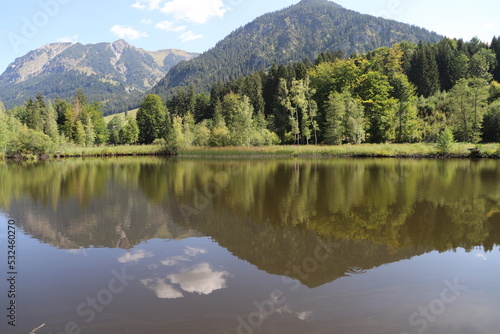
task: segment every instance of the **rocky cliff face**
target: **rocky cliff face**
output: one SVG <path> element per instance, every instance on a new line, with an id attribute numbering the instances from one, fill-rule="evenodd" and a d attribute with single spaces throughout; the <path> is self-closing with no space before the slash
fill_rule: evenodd
<path id="1" fill-rule="evenodd" d="M 197 54 L 175 49 L 170 49 L 151 52 L 134 47 L 123 40 L 119 40 L 112 43 L 104 43 L 83 45 L 79 43 L 55 43 L 46 45 L 15 60 L 0 77 L 0 98 L 8 108 L 22 104 L 29 98 L 34 96 L 40 92 L 48 98 L 70 98 L 74 92 L 74 88 L 83 88 L 89 99 L 100 102 L 118 100 L 122 98 L 125 92 L 143 93 L 155 85 L 168 71 L 172 67 L 181 61 L 195 58 Z M 113 112 L 117 104 L 107 103 L 107 112 Z"/>

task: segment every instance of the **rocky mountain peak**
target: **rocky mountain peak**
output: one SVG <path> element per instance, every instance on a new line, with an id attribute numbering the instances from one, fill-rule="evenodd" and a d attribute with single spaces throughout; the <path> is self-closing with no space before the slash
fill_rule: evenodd
<path id="1" fill-rule="evenodd" d="M 104 107 L 104 112 L 120 112 L 127 108 L 135 106 L 134 102 L 126 102 L 125 99 L 133 100 L 151 88 L 166 74 L 169 69 L 180 61 L 195 58 L 197 54 L 181 51 L 163 50 L 151 52 L 136 48 L 123 40 L 118 40 L 111 43 L 85 44 L 77 43 L 54 43 L 45 45 L 15 60 L 0 77 L 0 101 L 3 101 L 7 108 L 22 104 L 28 99 L 37 95 L 40 91 L 47 99 L 53 99 L 57 97 L 70 98 L 76 89 L 82 87 L 90 100 L 105 102 Z"/>
<path id="2" fill-rule="evenodd" d="M 31 51 L 23 57 L 17 58 L 14 62 L 9 65 L 4 73 L 1 77 L 1 82 L 12 83 L 24 82 L 26 79 L 37 75 L 42 72 L 44 68 L 50 61 L 52 59 L 73 45 L 72 43 L 53 43 L 42 46 L 38 49 Z"/>
<path id="3" fill-rule="evenodd" d="M 122 39 L 116 41 L 111 43 L 110 46 L 114 51 L 115 53 L 119 53 L 119 54 L 123 53 L 123 50 L 127 48 L 135 48 L 132 46 L 124 40 Z"/>

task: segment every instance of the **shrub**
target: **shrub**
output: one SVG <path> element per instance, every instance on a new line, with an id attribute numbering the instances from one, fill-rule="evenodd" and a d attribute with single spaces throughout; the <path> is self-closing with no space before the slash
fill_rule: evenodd
<path id="1" fill-rule="evenodd" d="M 448 153 L 451 149 L 455 141 L 454 136 L 450 128 L 445 128 L 439 135 L 437 139 L 437 147 L 440 153 L 444 154 Z"/>
<path id="2" fill-rule="evenodd" d="M 23 128 L 16 137 L 9 142 L 7 149 L 7 155 L 11 156 L 18 155 L 42 155 L 52 153 L 55 151 L 56 146 L 50 137 L 41 132 L 38 132 L 32 129 Z"/>

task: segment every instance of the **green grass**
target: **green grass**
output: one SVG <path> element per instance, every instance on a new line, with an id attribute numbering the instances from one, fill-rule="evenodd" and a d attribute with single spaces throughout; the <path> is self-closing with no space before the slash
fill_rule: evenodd
<path id="1" fill-rule="evenodd" d="M 110 122 L 112 118 L 118 115 L 123 116 L 121 117 L 125 118 L 125 112 L 116 114 L 109 115 L 104 117 L 105 122 L 108 123 Z M 133 116 L 131 117 L 135 118 L 137 113 L 138 109 L 134 109 L 127 112 L 128 117 L 129 116 Z"/>
<path id="2" fill-rule="evenodd" d="M 419 158 L 436 158 L 440 157 L 455 158 L 467 158 L 471 156 L 471 149 L 475 148 L 475 145 L 462 143 L 454 144 L 449 152 L 446 155 L 440 154 L 435 144 L 430 144 L 418 143 L 416 144 L 373 144 L 351 145 L 329 146 L 279 146 L 257 147 L 231 147 L 209 148 L 193 147 L 180 150 L 179 156 L 194 157 L 234 157 L 257 156 L 282 156 L 311 157 L 396 157 Z M 500 157 L 500 144 L 487 144 L 481 146 L 479 152 L 478 157 L 489 158 L 496 158 Z"/>
<path id="3" fill-rule="evenodd" d="M 162 146 L 156 145 L 121 145 L 119 146 L 110 146 L 88 147 L 69 146 L 63 148 L 58 152 L 57 152 L 52 156 L 61 157 L 87 157 L 122 156 L 145 155 L 164 155 Z"/>
<path id="4" fill-rule="evenodd" d="M 372 144 L 329 146 L 308 146 L 304 145 L 294 146 L 239 147 L 194 147 L 181 149 L 178 154 L 179 157 L 223 158 L 254 157 L 372 157 L 425 158 L 468 158 L 472 157 L 487 158 L 500 158 L 500 144 L 490 144 L 478 145 L 461 143 L 453 144 L 451 149 L 446 155 L 440 154 L 435 144 L 416 143 L 418 144 Z M 165 155 L 162 145 L 127 145 L 115 146 L 81 147 L 73 145 L 66 145 L 57 152 L 49 155 L 49 157 L 103 157 L 149 155 Z"/>

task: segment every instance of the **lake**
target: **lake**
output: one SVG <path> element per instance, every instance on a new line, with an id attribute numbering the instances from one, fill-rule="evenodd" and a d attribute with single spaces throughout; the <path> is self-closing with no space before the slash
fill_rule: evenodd
<path id="1" fill-rule="evenodd" d="M 301 159 L 227 160 L 147 158 L 82 159 L 19 164 L 9 162 L 0 164 L 0 270 L 4 284 L 0 285 L 1 333 L 53 333 L 123 334 L 128 333 L 230 334 L 273 333 L 411 334 L 416 333 L 497 333 L 500 326 L 500 160 Z M 16 255 L 9 259 L 9 239 Z M 9 260 L 15 260 L 15 266 L 8 268 Z"/>

